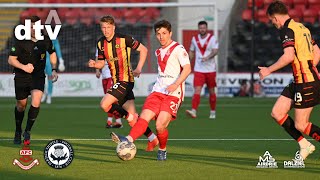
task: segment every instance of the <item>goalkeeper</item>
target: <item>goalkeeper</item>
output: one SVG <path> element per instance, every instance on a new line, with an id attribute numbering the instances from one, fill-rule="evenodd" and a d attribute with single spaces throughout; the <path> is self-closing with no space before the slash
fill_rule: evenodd
<path id="1" fill-rule="evenodd" d="M 44 93 L 42 97 L 41 102 L 47 101 L 46 102 L 47 104 L 51 104 L 51 99 L 53 90 L 52 73 L 52 69 L 48 52 L 45 53 L 47 53 L 46 58 L 46 62 L 45 73 L 47 76 L 47 82 L 45 88 Z M 58 69 L 61 73 L 62 72 L 65 70 L 64 61 L 62 57 L 62 55 L 60 45 L 58 39 L 54 40 L 52 40 L 53 45 L 56 52 L 59 63 Z"/>

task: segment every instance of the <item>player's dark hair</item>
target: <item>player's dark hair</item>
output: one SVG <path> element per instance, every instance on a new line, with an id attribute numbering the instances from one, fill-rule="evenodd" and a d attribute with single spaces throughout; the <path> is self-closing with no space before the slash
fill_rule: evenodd
<path id="1" fill-rule="evenodd" d="M 40 18 L 38 16 L 34 15 L 33 15 L 28 18 L 25 19 L 30 19 L 32 23 L 34 23 L 40 20 Z"/>
<path id="2" fill-rule="evenodd" d="M 164 28 L 168 30 L 170 33 L 171 31 L 171 23 L 169 21 L 165 20 L 162 20 L 158 21 L 158 22 L 154 24 L 154 30 L 156 33 L 159 29 Z"/>
<path id="3" fill-rule="evenodd" d="M 206 21 L 199 21 L 198 24 L 198 26 L 203 25 L 209 26 L 208 25 Z"/>
<path id="4" fill-rule="evenodd" d="M 288 10 L 286 6 L 283 2 L 277 0 L 277 1 L 272 2 L 268 7 L 266 13 L 267 15 L 271 16 L 275 14 L 279 14 L 284 15 L 288 14 Z"/>
<path id="5" fill-rule="evenodd" d="M 100 22 L 104 23 L 108 23 L 112 25 L 115 25 L 115 21 L 113 17 L 114 16 L 108 15 L 101 17 Z"/>

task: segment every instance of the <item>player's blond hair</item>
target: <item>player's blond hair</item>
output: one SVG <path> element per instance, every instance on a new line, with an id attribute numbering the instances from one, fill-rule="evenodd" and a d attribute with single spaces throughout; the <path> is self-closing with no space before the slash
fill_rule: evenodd
<path id="1" fill-rule="evenodd" d="M 113 17 L 114 16 L 108 15 L 101 17 L 100 22 L 103 23 L 107 23 L 113 25 L 115 25 L 115 21 Z"/>

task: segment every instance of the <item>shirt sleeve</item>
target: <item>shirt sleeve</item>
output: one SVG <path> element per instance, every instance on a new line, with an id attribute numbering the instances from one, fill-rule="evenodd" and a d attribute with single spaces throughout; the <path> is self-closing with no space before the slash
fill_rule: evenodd
<path id="1" fill-rule="evenodd" d="M 131 48 L 135 50 L 139 47 L 140 43 L 139 41 L 130 36 L 126 36 L 125 38 L 126 46 Z"/>
<path id="2" fill-rule="evenodd" d="M 99 40 L 97 44 L 97 50 L 96 55 L 98 58 L 98 60 L 105 60 L 106 59 L 104 53 L 103 49 L 102 44 L 103 41 Z"/>
<path id="3" fill-rule="evenodd" d="M 19 41 L 16 41 L 12 47 L 11 47 L 9 55 L 12 56 L 19 56 L 21 50 L 20 49 L 20 45 Z"/>
<path id="4" fill-rule="evenodd" d="M 295 43 L 294 32 L 292 29 L 288 28 L 283 28 L 280 32 L 280 37 L 282 44 L 283 49 L 289 47 L 294 47 Z"/>
<path id="5" fill-rule="evenodd" d="M 179 47 L 175 47 L 178 48 L 179 48 L 177 53 L 177 57 L 179 61 L 179 62 L 182 67 L 187 64 L 190 64 L 189 56 L 186 50 L 185 49 L 181 44 Z"/>
<path id="6" fill-rule="evenodd" d="M 216 38 L 213 36 L 211 40 L 211 43 L 212 49 L 218 49 L 219 48 L 219 44 Z"/>
<path id="7" fill-rule="evenodd" d="M 195 44 L 194 46 L 195 39 L 196 38 L 192 37 L 190 47 L 190 51 L 195 51 Z"/>
<path id="8" fill-rule="evenodd" d="M 56 40 L 52 40 L 53 45 L 58 58 L 60 58 L 58 59 L 62 58 L 62 56 L 60 44 L 57 38 Z"/>
<path id="9" fill-rule="evenodd" d="M 55 47 L 54 49 L 53 42 L 50 40 L 46 41 L 48 42 L 48 46 L 47 51 L 49 54 L 53 54 L 51 53 L 55 52 Z"/>

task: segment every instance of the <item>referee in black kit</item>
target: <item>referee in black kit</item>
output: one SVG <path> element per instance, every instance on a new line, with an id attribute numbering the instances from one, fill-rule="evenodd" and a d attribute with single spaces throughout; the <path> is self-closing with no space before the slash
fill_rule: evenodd
<path id="1" fill-rule="evenodd" d="M 9 64 L 14 67 L 15 79 L 14 77 L 15 89 L 15 96 L 17 101 L 14 112 L 15 117 L 16 127 L 14 139 L 14 144 L 21 144 L 21 134 L 24 138 L 24 145 L 30 145 L 30 132 L 33 125 L 38 115 L 40 108 L 41 98 L 43 94 L 45 82 L 45 76 L 44 72 L 46 60 L 46 50 L 50 55 L 50 61 L 52 66 L 52 70 L 53 82 L 57 80 L 58 76 L 56 70 L 56 65 L 57 59 L 55 51 L 51 41 L 48 36 L 44 36 L 44 40 L 37 40 L 35 34 L 35 30 L 32 28 L 35 23 L 41 19 L 37 16 L 32 16 L 27 19 L 31 19 L 31 40 L 17 40 L 14 45 L 11 49 L 8 61 Z M 27 100 L 29 95 L 31 95 L 31 105 L 29 109 L 26 127 L 24 132 L 22 135 L 22 127 L 21 127 L 25 112 L 27 104 Z"/>

